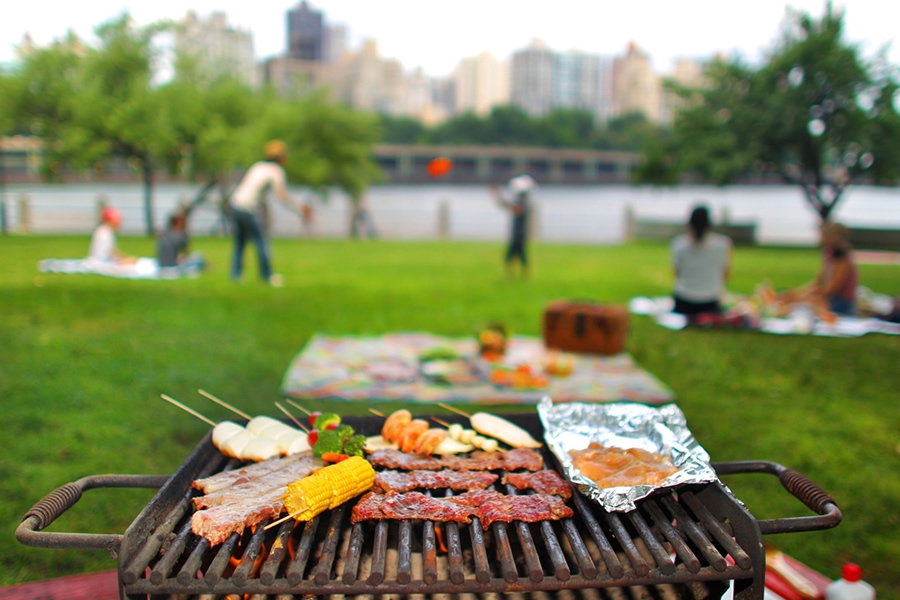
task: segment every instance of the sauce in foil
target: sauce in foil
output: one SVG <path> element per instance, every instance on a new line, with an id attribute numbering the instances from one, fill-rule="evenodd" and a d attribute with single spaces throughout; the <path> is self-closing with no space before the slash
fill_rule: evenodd
<path id="1" fill-rule="evenodd" d="M 604 446 L 596 442 L 591 442 L 585 450 L 569 450 L 573 465 L 582 474 L 596 483 L 601 488 L 624 486 L 657 485 L 678 470 L 671 459 L 662 455 L 637 448 L 624 449 Z"/>

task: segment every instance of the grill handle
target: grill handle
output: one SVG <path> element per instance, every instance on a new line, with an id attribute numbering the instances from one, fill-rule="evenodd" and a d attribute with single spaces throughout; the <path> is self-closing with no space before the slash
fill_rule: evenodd
<path id="1" fill-rule="evenodd" d="M 750 473 L 764 473 L 777 476 L 783 487 L 807 507 L 816 512 L 818 516 L 791 517 L 775 519 L 756 520 L 762 535 L 821 530 L 836 527 L 842 521 L 842 514 L 833 498 L 826 492 L 804 475 L 780 464 L 768 461 L 736 461 L 712 463 L 718 475 Z"/>
<path id="2" fill-rule="evenodd" d="M 42 532 L 67 510 L 76 504 L 86 490 L 98 488 L 159 488 L 169 479 L 168 475 L 136 475 L 108 474 L 88 476 L 61 486 L 36 503 L 24 516 L 16 531 L 16 539 L 25 546 L 59 549 L 91 549 L 107 550 L 112 558 L 119 549 L 123 536 L 119 534 L 97 534 Z"/>

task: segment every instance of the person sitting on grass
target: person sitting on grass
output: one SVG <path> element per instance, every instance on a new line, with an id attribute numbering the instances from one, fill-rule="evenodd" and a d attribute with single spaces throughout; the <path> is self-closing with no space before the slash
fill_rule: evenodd
<path id="1" fill-rule="evenodd" d="M 199 272 L 205 267 L 205 260 L 202 253 L 194 252 L 189 255 L 187 253 L 189 242 L 186 227 L 186 215 L 180 211 L 170 216 L 168 227 L 157 236 L 157 261 L 160 268 L 174 273 Z"/>
<path id="2" fill-rule="evenodd" d="M 730 274 L 732 247 L 732 241 L 726 236 L 708 231 L 711 225 L 708 208 L 704 206 L 697 206 L 692 211 L 688 224 L 688 232 L 674 237 L 671 246 L 671 255 L 676 276 L 673 312 L 684 314 L 690 319 L 702 314 L 721 314 L 722 310 L 720 300 Z"/>
<path id="3" fill-rule="evenodd" d="M 117 248 L 116 235 L 122 221 L 122 215 L 118 210 L 112 207 L 105 207 L 101 213 L 101 224 L 94 230 L 90 245 L 88 260 L 101 265 L 132 265 L 137 262 L 137 258 L 123 253 Z"/>
<path id="4" fill-rule="evenodd" d="M 849 232 L 845 226 L 835 222 L 825 221 L 820 228 L 820 237 L 822 248 L 822 264 L 816 277 L 811 283 L 775 296 L 775 304 L 783 313 L 791 311 L 793 305 L 804 304 L 809 305 L 820 319 L 831 322 L 835 320 L 835 315 L 854 315 L 856 311 L 856 292 L 859 281 L 858 272 L 852 258 L 852 247 L 849 241 Z"/>

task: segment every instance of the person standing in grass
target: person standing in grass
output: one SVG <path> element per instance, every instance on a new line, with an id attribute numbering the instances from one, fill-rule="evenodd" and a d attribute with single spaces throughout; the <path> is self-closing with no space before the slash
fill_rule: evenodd
<path id="1" fill-rule="evenodd" d="M 287 158 L 286 144 L 279 140 L 271 140 L 265 146 L 265 159 L 252 165 L 243 178 L 230 199 L 234 225 L 234 251 L 231 272 L 231 278 L 236 281 L 242 276 L 244 248 L 248 241 L 252 241 L 256 247 L 259 263 L 260 278 L 274 286 L 279 287 L 284 283 L 281 275 L 272 273 L 269 248 L 264 233 L 262 224 L 257 212 L 265 202 L 264 194 L 271 188 L 274 192 L 276 197 L 280 202 L 302 214 L 304 220 L 310 220 L 312 213 L 311 207 L 307 204 L 295 199 L 288 193 L 284 165 Z"/>
<path id="2" fill-rule="evenodd" d="M 676 280 L 673 296 L 675 304 L 673 311 L 689 317 L 706 313 L 721 314 L 720 299 L 723 293 L 730 274 L 732 249 L 732 241 L 726 236 L 709 231 L 711 225 L 708 208 L 702 205 L 694 207 L 688 222 L 688 231 L 674 238 L 671 245 L 671 253 Z"/>
<path id="3" fill-rule="evenodd" d="M 526 250 L 531 206 L 531 194 L 536 185 L 535 181 L 526 173 L 510 180 L 505 191 L 496 185 L 491 187 L 491 192 L 499 204 L 512 214 L 509 242 L 504 260 L 508 277 L 513 277 L 515 264 L 518 263 L 521 276 L 528 277 L 529 269 Z"/>

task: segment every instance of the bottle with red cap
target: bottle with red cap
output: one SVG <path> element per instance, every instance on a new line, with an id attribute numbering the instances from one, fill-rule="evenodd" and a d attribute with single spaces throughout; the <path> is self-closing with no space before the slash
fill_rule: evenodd
<path id="1" fill-rule="evenodd" d="M 874 600 L 875 596 L 875 590 L 871 585 L 861 579 L 862 570 L 860 566 L 852 563 L 846 563 L 842 569 L 842 578 L 833 582 L 827 586 L 825 594 L 825 600 Z"/>

